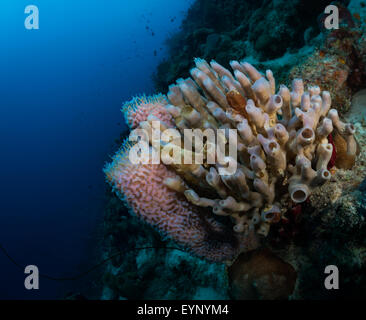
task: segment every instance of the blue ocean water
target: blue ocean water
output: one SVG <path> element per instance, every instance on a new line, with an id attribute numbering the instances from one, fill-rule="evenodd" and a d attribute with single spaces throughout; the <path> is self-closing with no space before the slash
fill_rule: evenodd
<path id="1" fill-rule="evenodd" d="M 121 103 L 140 92 L 153 93 L 152 73 L 165 54 L 164 40 L 168 34 L 176 31 L 191 0 L 105 0 L 2 0 L 0 6 L 0 148 L 0 243 L 4 245 L 13 258 L 23 265 L 37 265 L 41 273 L 59 277 L 73 276 L 94 264 L 99 238 L 98 228 L 103 218 L 103 197 L 105 185 L 102 167 L 114 148 L 113 143 L 123 129 L 123 122 L 120 110 Z M 93 276 L 83 282 L 57 282 L 41 278 L 39 290 L 27 291 L 24 287 L 25 274 L 13 265 L 4 255 L 0 254 L 0 299 L 48 299 L 63 298 L 66 292 L 93 289 Z M 39 30 L 25 30 L 25 7 L 32 4 L 39 8 Z"/>

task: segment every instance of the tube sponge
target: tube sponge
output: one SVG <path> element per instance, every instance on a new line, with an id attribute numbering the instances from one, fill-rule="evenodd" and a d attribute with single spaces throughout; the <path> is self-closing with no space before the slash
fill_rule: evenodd
<path id="1" fill-rule="evenodd" d="M 201 59 L 195 59 L 195 66 L 191 71 L 192 78 L 180 79 L 170 86 L 167 96 L 160 95 L 150 98 L 135 99 L 125 105 L 123 109 L 131 128 L 151 128 L 150 121 L 158 118 L 165 126 L 177 130 L 177 141 L 184 141 L 186 129 L 209 129 L 215 132 L 216 143 L 228 164 L 237 169 L 231 174 L 222 174 L 222 164 L 210 161 L 212 141 L 208 139 L 201 145 L 190 151 L 196 157 L 202 151 L 203 164 L 158 164 L 132 165 L 126 156 L 117 153 L 112 163 L 106 166 L 105 171 L 109 183 L 135 214 L 195 253 L 212 261 L 223 261 L 233 259 L 239 252 L 253 249 L 258 245 L 257 237 L 268 235 L 271 225 L 281 220 L 284 213 L 294 204 L 304 202 L 314 189 L 329 181 L 331 174 L 327 169 L 334 150 L 328 137 L 335 131 L 344 138 L 348 155 L 356 156 L 357 146 L 354 136 L 354 126 L 341 121 L 336 110 L 332 109 L 330 94 L 316 86 L 305 88 L 302 79 L 293 80 L 291 89 L 281 84 L 276 94 L 276 81 L 270 69 L 263 75 L 253 66 L 245 62 L 231 61 L 233 73 L 214 61 L 209 63 Z M 235 159 L 224 154 L 233 147 L 238 155 Z M 230 138 L 232 134 L 231 129 L 238 132 L 235 144 Z M 218 223 L 214 216 L 220 216 L 227 220 L 225 224 Z M 189 151 L 183 148 L 176 147 L 182 157 Z M 165 145 L 161 142 L 159 151 Z M 218 135 L 221 130 L 225 136 Z"/>

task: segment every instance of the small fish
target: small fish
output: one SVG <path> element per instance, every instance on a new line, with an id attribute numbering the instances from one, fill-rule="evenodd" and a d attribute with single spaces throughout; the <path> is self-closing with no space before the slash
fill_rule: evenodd
<path id="1" fill-rule="evenodd" d="M 361 19 L 360 14 L 358 13 L 354 13 L 353 16 L 356 20 L 360 21 Z"/>

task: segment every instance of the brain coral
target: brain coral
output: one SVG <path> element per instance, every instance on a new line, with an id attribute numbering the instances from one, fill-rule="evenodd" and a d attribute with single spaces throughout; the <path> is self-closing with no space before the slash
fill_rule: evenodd
<path id="1" fill-rule="evenodd" d="M 143 98 L 126 115 L 131 128 L 142 128 L 149 132 L 149 142 L 153 145 L 150 132 L 153 120 L 161 120 L 161 128 L 174 128 L 178 133 L 178 140 L 183 142 L 185 129 L 213 129 L 218 140 L 220 128 L 225 133 L 223 153 L 232 147 L 231 128 L 237 133 L 236 146 L 237 158 L 224 157 L 230 163 L 235 163 L 236 171 L 232 174 L 220 174 L 221 163 L 209 163 L 211 149 L 208 140 L 191 151 L 195 157 L 202 155 L 203 163 L 147 164 L 130 164 L 125 151 L 119 152 L 105 169 L 108 181 L 121 198 L 125 200 L 135 214 L 161 231 L 201 256 L 214 261 L 231 260 L 240 252 L 252 249 L 257 246 L 256 236 L 267 236 L 271 224 L 279 222 L 285 212 L 295 204 L 304 202 L 314 189 L 330 180 L 331 174 L 327 167 L 333 152 L 333 146 L 327 138 L 334 132 L 343 137 L 347 145 L 346 152 L 355 157 L 357 150 L 353 125 L 341 121 L 336 110 L 331 108 L 331 97 L 328 91 L 321 92 L 319 86 L 310 86 L 305 90 L 302 79 L 294 79 L 291 90 L 283 85 L 277 87 L 274 76 L 269 69 L 264 76 L 249 63 L 234 61 L 230 63 L 233 73 L 214 61 L 209 64 L 205 60 L 195 59 L 196 67 L 191 70 L 191 78 L 177 80 L 176 84 L 170 86 L 166 97 L 160 95 L 158 100 Z M 174 141 L 174 145 L 182 158 L 188 152 Z M 216 221 L 217 216 L 229 217 L 222 224 Z M 160 151 L 167 144 L 161 143 L 159 148 L 154 145 L 155 151 Z"/>

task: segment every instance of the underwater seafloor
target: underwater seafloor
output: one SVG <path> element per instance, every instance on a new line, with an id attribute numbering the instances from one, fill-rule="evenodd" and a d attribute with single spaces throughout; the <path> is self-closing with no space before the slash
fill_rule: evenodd
<path id="1" fill-rule="evenodd" d="M 190 69 L 194 67 L 193 58 L 214 59 L 228 69 L 230 60 L 245 59 L 262 72 L 271 69 L 277 81 L 290 87 L 293 79 L 302 78 L 305 84 L 317 85 L 331 94 L 333 106 L 345 121 L 353 124 L 359 151 L 356 159 L 347 157 L 344 145 L 335 141 L 336 155 L 330 181 L 313 191 L 307 201 L 288 210 L 281 221 L 273 226 L 256 250 L 245 252 L 230 266 L 224 263 L 214 263 L 180 248 L 174 241 L 162 236 L 156 229 L 129 212 L 123 201 L 110 188 L 107 192 L 104 226 L 103 259 L 115 255 L 107 264 L 103 274 L 101 299 L 323 299 L 358 299 L 366 297 L 366 157 L 365 151 L 366 144 L 366 1 L 350 1 L 334 2 L 339 9 L 340 26 L 339 30 L 327 30 L 321 26 L 324 19 L 323 10 L 330 1 L 261 1 L 213 1 L 197 0 L 190 9 L 179 33 L 166 40 L 170 50 L 170 57 L 160 65 L 154 77 L 157 92 L 166 93 L 170 84 L 180 77 L 188 77 Z M 324 285 L 324 268 L 328 265 L 336 265 L 341 272 L 340 290 L 325 290 Z"/>

